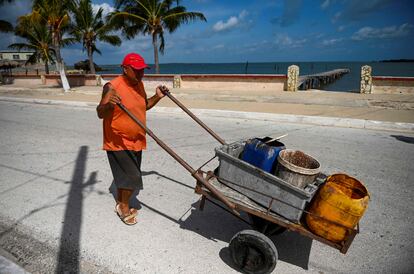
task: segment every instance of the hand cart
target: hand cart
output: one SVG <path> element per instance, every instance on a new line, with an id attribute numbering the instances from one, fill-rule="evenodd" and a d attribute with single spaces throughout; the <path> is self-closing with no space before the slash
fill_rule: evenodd
<path id="1" fill-rule="evenodd" d="M 188 171 L 196 180 L 195 193 L 201 195 L 200 210 L 203 210 L 206 200 L 215 204 L 251 225 L 253 229 L 240 231 L 232 238 L 229 244 L 230 253 L 235 264 L 244 273 L 271 273 L 277 264 L 278 253 L 274 244 L 268 237 L 281 233 L 286 230 L 294 231 L 304 236 L 321 242 L 336 249 L 345 255 L 359 230 L 359 224 L 354 228 L 346 228 L 347 234 L 344 240 L 338 243 L 327 240 L 311 232 L 300 218 L 302 213 L 313 214 L 304 210 L 305 202 L 300 206 L 288 204 L 282 197 L 275 197 L 240 184 L 219 177 L 217 172 L 210 171 L 206 172 L 201 170 L 209 161 L 197 169 L 193 168 L 162 141 L 148 128 L 131 113 L 123 104 L 119 102 L 118 106 L 133 120 L 147 132 L 156 142 Z M 201 126 L 220 143 L 225 146 L 226 142 L 215 133 L 174 97 L 168 91 L 163 93 L 168 97 Z M 291 207 L 301 214 L 295 221 L 283 216 L 283 210 L 275 210 L 275 204 L 283 208 Z M 258 197 L 265 198 L 270 202 L 266 205 L 256 202 L 243 193 L 243 188 L 249 193 L 253 193 Z M 318 188 L 324 181 L 325 176 L 321 174 L 314 183 Z M 249 221 L 242 217 L 241 212 L 248 216 Z M 264 173 L 256 168 L 260 176 Z M 341 224 L 325 220 L 340 226 Z M 286 183 L 277 178 L 280 183 Z"/>

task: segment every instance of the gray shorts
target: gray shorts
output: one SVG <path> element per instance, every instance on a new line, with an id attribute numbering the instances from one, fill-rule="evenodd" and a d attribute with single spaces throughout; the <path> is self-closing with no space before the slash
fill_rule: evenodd
<path id="1" fill-rule="evenodd" d="M 114 179 L 115 184 L 117 188 L 129 189 L 133 190 L 137 190 L 143 189 L 142 177 L 141 170 L 141 165 L 142 151 L 136 151 L 124 150 L 122 151 L 107 151 L 107 155 Z"/>

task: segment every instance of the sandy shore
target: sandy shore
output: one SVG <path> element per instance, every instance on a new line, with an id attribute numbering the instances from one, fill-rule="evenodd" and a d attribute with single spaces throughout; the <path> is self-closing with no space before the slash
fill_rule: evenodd
<path id="1" fill-rule="evenodd" d="M 259 91 L 226 91 L 179 89 L 171 89 L 173 95 L 189 108 L 213 109 L 285 114 L 349 118 L 394 122 L 414 123 L 414 94 L 366 94 L 313 90 L 294 92 L 275 92 L 271 94 L 263 94 Z M 93 102 L 98 103 L 101 96 L 102 87 L 96 86 L 88 86 L 74 87 L 70 92 L 66 93 L 59 87 L 34 86 L 30 87 L 19 85 L 2 85 L 0 89 L 0 96 L 11 97 L 18 97 L 42 99 Z M 157 105 L 167 107 L 173 107 L 177 106 L 166 97 Z M 147 89 L 148 96 L 152 96 L 153 90 Z"/>

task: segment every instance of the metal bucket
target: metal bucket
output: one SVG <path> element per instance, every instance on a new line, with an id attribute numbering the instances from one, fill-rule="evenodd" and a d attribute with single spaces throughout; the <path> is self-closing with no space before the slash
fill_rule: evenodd
<path id="1" fill-rule="evenodd" d="M 278 158 L 278 163 L 275 171 L 275 175 L 280 178 L 289 183 L 300 188 L 303 188 L 314 181 L 320 172 L 320 165 L 318 161 L 314 158 L 300 151 L 293 150 L 289 149 L 285 149 L 280 152 Z"/>

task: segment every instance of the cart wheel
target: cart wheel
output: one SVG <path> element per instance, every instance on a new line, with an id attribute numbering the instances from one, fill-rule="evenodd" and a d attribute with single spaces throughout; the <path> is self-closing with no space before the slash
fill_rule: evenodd
<path id="1" fill-rule="evenodd" d="M 278 235 L 286 231 L 286 228 L 271 222 L 252 214 L 248 214 L 250 219 L 252 223 L 252 227 L 253 229 L 262 233 L 269 237 L 274 235 Z"/>
<path id="2" fill-rule="evenodd" d="M 245 273 L 264 274 L 272 272 L 276 265 L 278 257 L 277 249 L 271 240 L 264 235 L 254 230 L 243 230 L 236 234 L 231 240 L 229 246 L 231 256 L 236 266 Z"/>

